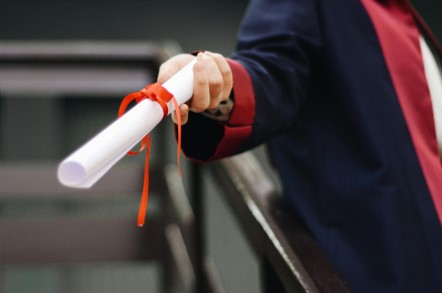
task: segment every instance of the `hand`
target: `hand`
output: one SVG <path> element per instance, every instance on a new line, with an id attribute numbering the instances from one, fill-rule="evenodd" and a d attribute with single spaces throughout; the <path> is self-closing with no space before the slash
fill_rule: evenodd
<path id="1" fill-rule="evenodd" d="M 193 96 L 189 102 L 180 106 L 180 113 L 182 125 L 188 122 L 188 110 L 198 113 L 207 110 L 213 110 L 217 108 L 221 102 L 227 100 L 232 89 L 233 84 L 232 73 L 229 65 L 224 57 L 220 54 L 209 52 L 201 52 L 196 56 L 197 60 L 193 68 L 194 78 L 194 85 Z M 181 54 L 171 58 L 160 66 L 158 78 L 158 83 L 163 83 L 182 68 L 188 63 L 196 57 L 189 54 Z M 172 120 L 176 123 L 175 111 L 172 115 Z"/>

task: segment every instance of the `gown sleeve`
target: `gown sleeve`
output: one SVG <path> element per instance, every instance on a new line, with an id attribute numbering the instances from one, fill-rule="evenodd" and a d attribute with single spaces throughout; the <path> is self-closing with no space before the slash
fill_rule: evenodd
<path id="1" fill-rule="evenodd" d="M 183 151 L 189 158 L 200 161 L 210 161 L 233 155 L 250 149 L 268 140 L 291 127 L 303 101 L 307 96 L 307 89 L 312 69 L 318 62 L 321 43 L 315 0 L 252 0 L 243 19 L 238 35 L 236 52 L 227 59 L 233 74 L 233 93 L 234 107 L 227 122 L 219 122 L 199 114 L 191 113 L 187 124 L 183 126 L 183 136 L 182 145 Z"/>

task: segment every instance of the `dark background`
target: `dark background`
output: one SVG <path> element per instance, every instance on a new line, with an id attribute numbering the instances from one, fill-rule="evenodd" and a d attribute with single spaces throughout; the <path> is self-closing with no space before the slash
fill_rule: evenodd
<path id="1" fill-rule="evenodd" d="M 202 48 L 228 54 L 233 50 L 236 31 L 248 1 L 242 0 L 130 0 L 121 1 L 108 0 L 32 1 L 17 0 L 13 1 L 4 1 L 0 1 L 0 40 L 77 40 L 81 39 L 119 40 L 153 40 L 172 39 L 178 41 L 182 46 L 184 51 L 191 51 Z M 440 40 L 442 36 L 442 25 L 440 19 L 442 8 L 442 1 L 438 0 L 417 1 L 413 2 Z"/>

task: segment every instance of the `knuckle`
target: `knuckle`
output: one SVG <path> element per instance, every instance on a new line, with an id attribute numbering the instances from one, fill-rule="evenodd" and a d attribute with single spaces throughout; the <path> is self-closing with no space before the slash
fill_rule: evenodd
<path id="1" fill-rule="evenodd" d="M 210 87 L 216 90 L 221 90 L 223 86 L 223 80 L 220 78 L 212 78 L 209 83 L 210 83 Z"/>
<path id="2" fill-rule="evenodd" d="M 206 100 L 202 99 L 197 99 L 192 101 L 192 111 L 197 112 L 202 112 L 206 110 L 208 106 L 208 104 Z"/>
<path id="3" fill-rule="evenodd" d="M 201 87 L 207 86 L 207 82 L 205 78 L 196 78 L 195 82 L 196 84 L 196 86 Z"/>

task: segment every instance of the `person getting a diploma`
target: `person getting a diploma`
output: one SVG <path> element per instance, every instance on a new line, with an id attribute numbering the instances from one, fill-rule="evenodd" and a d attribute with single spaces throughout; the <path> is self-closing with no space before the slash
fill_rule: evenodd
<path id="1" fill-rule="evenodd" d="M 186 155 L 195 160 L 206 162 L 237 154 L 264 143 L 268 145 L 270 157 L 282 181 L 284 197 L 293 211 L 306 226 L 351 289 L 358 292 L 442 292 L 442 101 L 441 48 L 423 21 L 407 0 L 251 0 L 240 29 L 236 51 L 228 58 L 213 52 L 198 52 L 194 69 L 194 94 L 190 102 L 180 107 L 183 129 L 182 147 Z M 161 84 L 195 57 L 190 54 L 182 54 L 169 59 L 161 67 L 158 79 Z"/>

